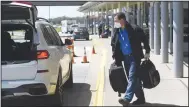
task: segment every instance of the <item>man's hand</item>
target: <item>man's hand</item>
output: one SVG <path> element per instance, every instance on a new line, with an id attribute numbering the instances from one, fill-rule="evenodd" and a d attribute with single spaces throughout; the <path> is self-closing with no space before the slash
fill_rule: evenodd
<path id="1" fill-rule="evenodd" d="M 115 59 L 115 55 L 112 55 L 112 59 Z"/>
<path id="2" fill-rule="evenodd" d="M 144 56 L 145 59 L 149 59 L 150 58 L 150 54 L 148 53 L 147 52 Z"/>

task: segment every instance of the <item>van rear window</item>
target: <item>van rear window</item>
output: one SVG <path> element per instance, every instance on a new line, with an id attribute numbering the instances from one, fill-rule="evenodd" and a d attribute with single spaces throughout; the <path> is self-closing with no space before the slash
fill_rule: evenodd
<path id="1" fill-rule="evenodd" d="M 16 61 L 31 60 L 35 60 L 36 58 L 36 48 L 33 48 L 32 42 L 33 40 L 33 30 L 31 26 L 30 25 L 16 24 L 3 24 L 2 27 L 1 31 L 2 31 L 1 35 L 2 43 L 1 41 L 2 57 L 2 61 L 11 61 L 15 62 Z"/>

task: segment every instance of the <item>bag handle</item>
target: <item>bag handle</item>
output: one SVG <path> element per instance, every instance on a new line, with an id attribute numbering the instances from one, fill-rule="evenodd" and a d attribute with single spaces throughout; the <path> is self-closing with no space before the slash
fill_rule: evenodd
<path id="1" fill-rule="evenodd" d="M 140 64 L 143 62 L 150 61 L 150 58 L 144 58 L 142 59 Z"/>
<path id="2" fill-rule="evenodd" d="M 145 58 L 145 60 L 151 60 L 149 58 Z"/>

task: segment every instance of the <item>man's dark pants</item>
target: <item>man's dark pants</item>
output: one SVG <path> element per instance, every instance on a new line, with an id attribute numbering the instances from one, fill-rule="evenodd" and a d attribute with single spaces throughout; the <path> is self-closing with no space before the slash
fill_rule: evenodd
<path id="1" fill-rule="evenodd" d="M 131 55 L 124 55 L 124 64 L 126 72 L 128 79 L 128 84 L 124 98 L 125 99 L 130 102 L 131 102 L 132 99 L 134 95 L 135 94 L 138 99 L 144 99 L 144 92 L 143 92 L 141 80 L 138 78 L 136 73 L 141 71 L 138 70 L 141 62 L 141 59 L 137 58 L 136 59 Z"/>

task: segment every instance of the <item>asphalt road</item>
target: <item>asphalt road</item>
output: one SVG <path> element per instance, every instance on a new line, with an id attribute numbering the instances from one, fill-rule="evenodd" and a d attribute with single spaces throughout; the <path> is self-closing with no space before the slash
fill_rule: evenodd
<path id="1" fill-rule="evenodd" d="M 91 56 L 92 42 L 92 40 L 87 41 L 85 40 L 76 40 L 78 41 L 74 41 L 74 47 L 75 55 L 78 57 L 74 57 L 75 63 L 74 65 L 73 63 L 73 73 L 74 85 L 72 89 L 65 89 L 63 96 L 64 102 L 64 106 L 76 106 L 74 105 L 81 106 L 89 106 L 92 98 L 92 92 L 90 90 L 91 84 L 86 82 L 86 79 L 89 74 L 89 71 L 90 63 L 83 64 L 81 63 L 84 55 L 84 46 L 86 49 L 86 53 L 88 57 L 87 56 L 89 63 L 91 59 L 89 56 Z"/>

